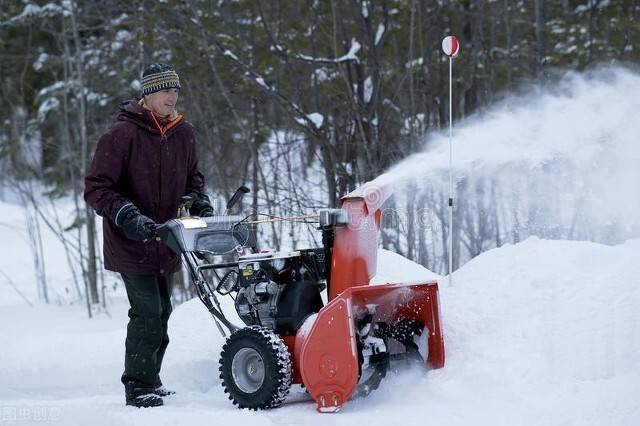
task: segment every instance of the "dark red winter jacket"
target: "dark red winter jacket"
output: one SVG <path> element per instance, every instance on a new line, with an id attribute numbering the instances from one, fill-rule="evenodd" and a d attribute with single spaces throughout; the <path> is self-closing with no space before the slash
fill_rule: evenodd
<path id="1" fill-rule="evenodd" d="M 141 242 L 128 239 L 111 221 L 115 208 L 121 205 L 125 199 L 131 201 L 142 213 L 159 224 L 176 217 L 180 197 L 197 190 L 203 191 L 204 179 L 198 168 L 193 127 L 182 119 L 162 136 L 148 109 L 144 109 L 135 99 L 124 104 L 115 124 L 100 138 L 90 167 L 85 177 L 84 198 L 103 219 L 103 239 L 104 263 L 107 270 L 131 274 L 144 274 L 159 275 L 177 271 L 181 265 L 179 257 L 158 241 Z"/>

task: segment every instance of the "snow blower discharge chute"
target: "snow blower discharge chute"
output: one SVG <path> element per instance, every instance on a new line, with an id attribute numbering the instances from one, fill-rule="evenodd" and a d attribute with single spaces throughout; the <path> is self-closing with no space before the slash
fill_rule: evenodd
<path id="1" fill-rule="evenodd" d="M 304 385 L 321 412 L 336 412 L 351 398 L 365 396 L 377 387 L 393 364 L 415 362 L 430 368 L 444 367 L 444 344 L 440 322 L 437 282 L 368 285 L 376 270 L 382 205 L 391 193 L 388 189 L 368 184 L 342 198 L 340 209 L 322 209 L 316 217 L 322 237 L 323 247 L 284 252 L 258 250 L 255 230 L 259 223 L 278 219 L 256 220 L 228 214 L 204 218 L 183 216 L 169 221 L 158 227 L 158 238 L 182 257 L 194 284 L 198 296 L 212 315 L 217 326 L 226 339 L 220 358 L 220 376 L 223 388 L 232 402 L 241 408 L 264 409 L 279 407 L 284 401 L 292 383 Z M 245 324 L 241 327 L 230 322 L 222 311 L 216 294 L 233 297 L 238 316 Z M 242 186 L 226 206 L 228 212 L 248 189 Z M 328 302 L 324 304 L 320 293 L 326 289 Z M 190 200 L 185 197 L 182 207 L 189 207 Z"/>

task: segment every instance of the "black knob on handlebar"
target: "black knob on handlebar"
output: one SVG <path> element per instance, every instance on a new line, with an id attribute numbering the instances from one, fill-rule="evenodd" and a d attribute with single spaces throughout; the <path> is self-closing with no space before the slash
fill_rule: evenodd
<path id="1" fill-rule="evenodd" d="M 250 190 L 245 186 L 240 186 L 229 200 L 226 207 L 226 212 L 229 212 L 234 205 L 246 194 L 250 192 Z"/>

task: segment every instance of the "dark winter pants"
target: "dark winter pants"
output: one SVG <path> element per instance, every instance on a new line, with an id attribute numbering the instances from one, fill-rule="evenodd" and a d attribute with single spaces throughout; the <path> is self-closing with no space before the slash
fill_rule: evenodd
<path id="1" fill-rule="evenodd" d="M 161 276 L 121 274 L 124 281 L 130 305 L 128 314 L 129 318 L 125 348 L 125 369 L 121 379 L 125 386 L 146 387 L 154 387 L 161 384 L 159 374 L 162 362 L 169 340 L 167 332 L 167 323 L 172 310 L 170 298 L 172 274 Z"/>

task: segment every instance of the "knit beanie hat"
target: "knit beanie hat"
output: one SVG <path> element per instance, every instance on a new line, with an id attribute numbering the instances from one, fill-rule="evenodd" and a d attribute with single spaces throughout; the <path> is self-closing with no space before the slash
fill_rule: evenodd
<path id="1" fill-rule="evenodd" d="M 142 95 L 144 96 L 163 90 L 173 88 L 180 89 L 179 77 L 171 65 L 160 63 L 155 63 L 150 65 L 143 71 L 142 78 Z"/>

